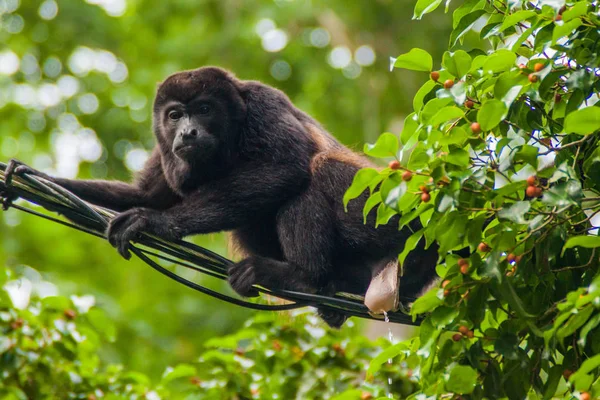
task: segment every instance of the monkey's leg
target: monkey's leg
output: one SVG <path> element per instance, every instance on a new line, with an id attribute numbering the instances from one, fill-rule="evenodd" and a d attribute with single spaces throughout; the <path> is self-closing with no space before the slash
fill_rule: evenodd
<path id="1" fill-rule="evenodd" d="M 278 216 L 278 233 L 284 256 L 291 263 L 298 266 L 299 270 L 295 275 L 289 275 L 286 279 L 296 285 L 300 291 L 305 287 L 312 288 L 319 294 L 332 295 L 337 291 L 336 284 L 336 278 L 333 274 L 334 252 L 336 244 L 336 221 L 328 200 L 319 188 L 312 186 L 306 192 L 282 209 Z M 339 328 L 348 317 L 342 313 L 322 308 L 318 308 L 318 312 L 322 319 L 332 327 Z"/>

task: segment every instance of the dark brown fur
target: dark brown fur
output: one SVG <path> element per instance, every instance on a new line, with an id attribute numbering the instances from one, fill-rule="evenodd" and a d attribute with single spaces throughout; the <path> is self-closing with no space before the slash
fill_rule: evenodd
<path id="1" fill-rule="evenodd" d="M 53 179 L 89 202 L 123 212 L 112 221 L 108 232 L 109 240 L 125 257 L 129 257 L 128 244 L 141 230 L 170 239 L 211 232 L 232 231 L 247 257 L 230 269 L 230 284 L 240 295 L 255 295 L 252 285 L 257 284 L 272 288 L 329 294 L 342 290 L 357 293 L 364 293 L 376 268 L 396 259 L 411 231 L 407 228 L 398 231 L 397 219 L 375 229 L 373 212 L 363 225 L 362 210 L 366 196 L 351 202 L 347 213 L 343 209 L 342 198 L 359 168 L 371 166 L 369 161 L 346 148 L 309 116 L 296 108 L 282 92 L 257 82 L 240 80 L 222 69 L 207 67 L 173 74 L 159 86 L 154 106 L 154 129 L 157 145 L 143 170 L 132 185 L 120 182 Z M 405 262 L 400 292 L 406 296 L 414 295 L 431 280 L 437 257 L 435 246 L 425 250 L 422 244 Z M 340 326 L 345 319 L 343 315 L 320 313 L 331 326 Z"/>

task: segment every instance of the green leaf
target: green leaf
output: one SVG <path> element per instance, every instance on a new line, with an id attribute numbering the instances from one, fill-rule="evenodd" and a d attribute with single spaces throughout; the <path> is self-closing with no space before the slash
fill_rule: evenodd
<path id="1" fill-rule="evenodd" d="M 481 128 L 484 132 L 492 130 L 494 128 L 506 117 L 508 110 L 506 106 L 502 101 L 495 99 L 491 99 L 485 102 L 484 102 L 478 114 L 477 119 L 481 126 Z"/>
<path id="2" fill-rule="evenodd" d="M 455 148 L 450 151 L 450 153 L 446 156 L 445 160 L 449 163 L 459 166 L 463 167 L 467 167 L 470 163 L 471 160 L 468 151 L 461 148 Z"/>
<path id="3" fill-rule="evenodd" d="M 428 121 L 428 125 L 436 127 L 441 124 L 454 119 L 461 118 L 464 116 L 464 112 L 459 108 L 455 106 L 448 106 L 441 109 Z"/>
<path id="4" fill-rule="evenodd" d="M 372 168 L 365 168 L 358 171 L 354 178 L 352 183 L 344 195 L 343 201 L 344 207 L 347 207 L 348 202 L 353 199 L 359 196 L 367 189 L 374 179 L 380 177 L 379 172 Z"/>
<path id="5" fill-rule="evenodd" d="M 525 218 L 525 214 L 530 210 L 531 204 L 529 201 L 520 201 L 516 202 L 508 208 L 504 208 L 498 213 L 498 217 L 503 219 L 507 219 L 516 223 L 523 224 L 527 222 Z"/>
<path id="6" fill-rule="evenodd" d="M 437 85 L 433 80 L 429 80 L 424 83 L 422 87 L 418 90 L 413 99 L 413 108 L 415 112 L 420 111 L 424 104 L 424 100 L 425 96 L 429 94 Z"/>
<path id="7" fill-rule="evenodd" d="M 404 244 L 404 248 L 398 257 L 399 266 L 402 267 L 406 258 L 411 251 L 416 247 L 423 235 L 424 228 L 412 234 L 409 238 L 408 238 Z"/>
<path id="8" fill-rule="evenodd" d="M 572 382 L 578 379 L 579 376 L 587 374 L 599 367 L 600 367 L 600 354 L 591 357 L 584 361 L 578 369 L 568 380 Z"/>
<path id="9" fill-rule="evenodd" d="M 588 107 L 572 112 L 566 116 L 564 124 L 564 130 L 568 133 L 574 133 L 582 135 L 589 135 L 600 129 L 600 107 Z"/>
<path id="10" fill-rule="evenodd" d="M 418 0 L 415 6 L 414 11 L 413 19 L 417 19 L 417 20 L 421 19 L 423 15 L 431 12 L 438 8 L 442 1 L 443 0 Z"/>
<path id="11" fill-rule="evenodd" d="M 411 308 L 411 315 L 415 316 L 419 314 L 425 313 L 432 310 L 443 303 L 443 299 L 439 298 L 437 293 L 439 289 L 432 289 L 424 295 L 418 298 L 413 304 Z"/>
<path id="12" fill-rule="evenodd" d="M 116 329 L 112 321 L 111 321 L 103 310 L 94 307 L 90 309 L 86 316 L 91 324 L 96 330 L 102 334 L 110 341 L 114 341 L 116 336 Z"/>
<path id="13" fill-rule="evenodd" d="M 591 305 L 589 305 L 582 310 L 578 310 L 576 314 L 569 318 L 567 322 L 562 324 L 557 331 L 556 335 L 560 341 L 561 340 L 573 334 L 578 329 L 582 327 L 588 320 L 595 308 Z"/>
<path id="14" fill-rule="evenodd" d="M 575 18 L 582 16 L 587 13 L 588 6 L 588 2 L 584 1 L 580 1 L 565 11 L 562 15 L 562 20 L 565 22 L 571 21 Z"/>
<path id="15" fill-rule="evenodd" d="M 388 362 L 388 360 L 392 359 L 402 352 L 408 349 L 404 343 L 399 343 L 391 346 L 387 348 L 374 358 L 372 360 L 369 365 L 367 372 L 367 374 L 372 375 L 376 374 L 380 370 L 382 365 Z"/>
<path id="16" fill-rule="evenodd" d="M 583 24 L 580 18 L 576 18 L 568 22 L 566 22 L 561 25 L 555 25 L 552 36 L 552 43 L 554 44 L 560 39 L 571 34 L 577 28 Z"/>
<path id="17" fill-rule="evenodd" d="M 505 18 L 499 31 L 503 31 L 510 27 L 514 27 L 516 25 L 520 22 L 527 20 L 537 15 L 535 11 L 531 10 L 521 10 L 509 15 Z"/>
<path id="18" fill-rule="evenodd" d="M 376 206 L 380 203 L 382 202 L 381 196 L 381 192 L 378 191 L 369 197 L 364 206 L 363 209 L 364 224 L 368 223 L 367 222 L 367 217 L 370 211 Z"/>
<path id="19" fill-rule="evenodd" d="M 176 379 L 190 377 L 196 375 L 196 369 L 194 366 L 187 364 L 179 364 L 174 368 L 168 368 L 164 373 L 161 380 L 161 384 L 166 384 Z"/>
<path id="20" fill-rule="evenodd" d="M 502 72 L 510 70 L 515 64 L 517 55 L 513 52 L 509 50 L 505 49 L 501 49 L 488 56 L 482 66 L 483 72 L 486 74 L 490 74 Z"/>
<path id="21" fill-rule="evenodd" d="M 514 161 L 523 161 L 527 163 L 537 169 L 538 161 L 538 156 L 539 148 L 534 146 L 528 145 L 520 146 L 514 156 Z"/>
<path id="22" fill-rule="evenodd" d="M 450 41 L 450 45 L 452 46 L 470 30 L 475 23 L 480 17 L 487 12 L 484 10 L 475 10 L 461 17 L 457 25 L 453 30 L 451 34 Z"/>
<path id="23" fill-rule="evenodd" d="M 494 350 L 501 355 L 509 359 L 513 360 L 517 360 L 519 357 L 519 342 L 518 338 L 514 333 L 506 332 L 502 332 L 496 340 L 494 344 Z"/>
<path id="24" fill-rule="evenodd" d="M 408 53 L 398 56 L 394 64 L 394 68 L 402 68 L 411 70 L 422 71 L 431 71 L 433 66 L 433 62 L 432 58 L 430 54 L 424 50 L 417 48 L 412 48 Z"/>
<path id="25" fill-rule="evenodd" d="M 464 394 L 469 394 L 473 392 L 477 383 L 478 374 L 472 367 L 460 365 L 455 365 L 451 370 L 448 378 L 445 384 L 445 389 L 453 393 Z"/>
<path id="26" fill-rule="evenodd" d="M 375 144 L 365 144 L 364 149 L 364 153 L 370 156 L 382 158 L 387 157 L 392 157 L 396 156 L 399 146 L 398 139 L 393 133 L 386 132 L 379 136 L 379 137 Z"/>
<path id="27" fill-rule="evenodd" d="M 439 327 L 445 327 L 451 324 L 456 318 L 459 315 L 460 311 L 457 307 L 448 307 L 442 306 L 435 309 L 432 313 L 430 317 L 432 322 L 434 326 Z"/>
<path id="28" fill-rule="evenodd" d="M 461 78 L 467 74 L 471 68 L 472 60 L 471 56 L 463 50 L 457 50 L 455 53 L 445 52 L 443 56 L 442 65 L 450 74 L 457 78 Z"/>
<path id="29" fill-rule="evenodd" d="M 578 236 L 570 237 L 565 244 L 563 248 L 562 253 L 564 256 L 564 253 L 567 249 L 572 248 L 577 246 L 587 248 L 596 248 L 600 247 L 600 236 L 585 235 L 583 236 Z"/>

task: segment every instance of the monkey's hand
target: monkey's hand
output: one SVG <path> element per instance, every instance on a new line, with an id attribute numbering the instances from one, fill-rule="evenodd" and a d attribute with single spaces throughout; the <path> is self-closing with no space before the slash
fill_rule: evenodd
<path id="1" fill-rule="evenodd" d="M 175 227 L 167 216 L 163 213 L 159 211 L 145 208 L 133 208 L 118 215 L 111 220 L 107 232 L 107 236 L 110 243 L 127 260 L 131 259 L 131 254 L 129 250 L 130 242 L 139 239 L 142 232 L 158 236 L 167 240 L 176 240 L 180 238 Z"/>
<path id="2" fill-rule="evenodd" d="M 249 257 L 231 266 L 228 270 L 230 286 L 240 295 L 244 297 L 255 297 L 259 295 L 258 291 L 252 286 L 255 284 L 260 284 L 261 278 L 264 280 L 261 258 L 257 256 Z"/>

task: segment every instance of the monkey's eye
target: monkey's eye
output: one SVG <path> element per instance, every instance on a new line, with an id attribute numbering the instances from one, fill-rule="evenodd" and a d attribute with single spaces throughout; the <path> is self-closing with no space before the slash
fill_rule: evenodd
<path id="1" fill-rule="evenodd" d="M 198 110 L 199 113 L 204 115 L 209 113 L 210 111 L 211 110 L 209 105 L 201 105 Z"/>
<path id="2" fill-rule="evenodd" d="M 171 110 L 168 114 L 169 119 L 173 120 L 177 120 L 181 118 L 182 118 L 183 114 L 181 111 L 175 110 Z"/>

